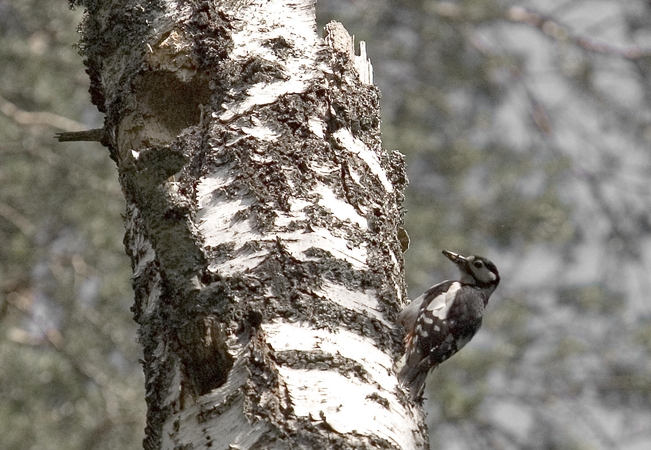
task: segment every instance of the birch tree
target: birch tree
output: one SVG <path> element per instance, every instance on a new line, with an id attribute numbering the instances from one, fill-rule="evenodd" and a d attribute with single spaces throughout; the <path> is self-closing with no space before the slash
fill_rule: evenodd
<path id="1" fill-rule="evenodd" d="M 110 149 L 127 203 L 125 247 L 133 265 L 134 311 L 142 347 L 148 411 L 144 448 L 284 449 L 289 448 L 426 448 L 427 441 L 421 409 L 409 403 L 391 368 L 401 349 L 401 333 L 395 326 L 396 315 L 406 300 L 399 232 L 402 220 L 401 204 L 406 180 L 402 155 L 380 148 L 379 92 L 372 84 L 372 69 L 362 45 L 359 57 L 354 54 L 352 40 L 341 24 L 330 23 L 319 38 L 312 0 L 151 2 L 86 0 L 73 3 L 86 8 L 80 46 L 91 82 L 91 100 L 105 116 L 104 129 L 60 136 L 61 140 L 99 140 Z"/>

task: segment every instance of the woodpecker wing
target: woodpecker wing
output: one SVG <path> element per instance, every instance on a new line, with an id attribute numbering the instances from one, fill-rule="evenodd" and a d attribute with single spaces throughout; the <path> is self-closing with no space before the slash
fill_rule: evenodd
<path id="1" fill-rule="evenodd" d="M 405 346 L 405 353 L 397 365 L 398 377 L 402 383 L 409 386 L 413 396 L 421 394 L 429 368 L 428 351 L 423 348 L 423 340 L 418 335 L 424 329 L 431 329 L 433 320 L 441 321 L 440 317 L 446 317 L 449 309 L 453 302 L 454 295 L 449 295 L 450 291 L 456 293 L 460 286 L 460 282 L 447 280 L 435 285 L 410 303 L 399 315 L 399 320 L 407 330 L 404 340 Z"/>
<path id="2" fill-rule="evenodd" d="M 445 320 L 455 300 L 457 293 L 461 288 L 461 283 L 457 281 L 445 282 L 445 289 L 432 291 L 432 289 L 428 290 L 423 305 L 424 310 L 423 313 L 429 312 L 432 316 L 441 320 Z"/>
<path id="3" fill-rule="evenodd" d="M 398 318 L 399 322 L 405 327 L 407 336 L 405 338 L 405 342 L 409 336 L 413 334 L 417 319 L 423 307 L 447 292 L 454 281 L 447 280 L 433 286 L 420 296 L 415 299 L 399 313 Z M 440 300 L 435 302 L 436 304 L 440 303 Z"/>
<path id="4" fill-rule="evenodd" d="M 435 365 L 448 359 L 466 345 L 474 336 L 481 326 L 484 306 L 482 296 L 478 296 L 476 289 L 465 287 L 458 291 L 452 305 L 448 308 L 446 317 L 442 318 L 435 315 L 424 314 L 420 320 L 423 330 L 426 325 L 429 333 L 421 332 L 421 338 L 418 343 L 423 358 L 429 357 L 431 363 Z M 416 329 L 418 334 L 418 323 Z"/>
<path id="5" fill-rule="evenodd" d="M 427 373 L 452 356 L 468 343 L 481 326 L 484 303 L 484 297 L 480 290 L 454 281 L 447 281 L 432 288 L 425 293 L 421 302 L 419 313 L 415 320 L 414 327 L 405 339 L 406 349 L 403 365 L 399 373 L 399 377 L 403 383 L 409 386 L 412 398 L 417 398 L 422 394 Z"/>

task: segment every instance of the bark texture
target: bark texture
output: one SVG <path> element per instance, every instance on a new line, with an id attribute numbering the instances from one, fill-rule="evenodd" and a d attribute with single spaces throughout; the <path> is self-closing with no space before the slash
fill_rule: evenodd
<path id="1" fill-rule="evenodd" d="M 316 31 L 313 1 L 101 1 L 88 1 L 81 48 L 90 74 L 92 100 L 106 116 L 105 130 L 127 202 L 125 247 L 133 263 L 134 311 L 144 352 L 148 415 L 145 449 L 426 448 L 426 435 L 420 410 L 411 408 L 392 371 L 392 363 L 401 351 L 401 336 L 394 323 L 405 297 L 402 254 L 398 234 L 402 219 L 401 205 L 406 179 L 402 155 L 380 148 L 379 92 L 372 84 L 372 71 L 365 55 L 354 56 L 351 39 L 340 24 L 329 24 L 321 40 Z"/>

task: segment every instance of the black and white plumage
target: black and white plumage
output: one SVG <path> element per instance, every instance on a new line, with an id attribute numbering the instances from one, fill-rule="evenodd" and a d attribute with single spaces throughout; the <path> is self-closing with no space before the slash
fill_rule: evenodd
<path id="1" fill-rule="evenodd" d="M 432 287 L 419 297 L 412 301 L 399 315 L 399 321 L 406 328 L 405 345 L 405 354 L 398 364 L 397 371 L 400 382 L 409 388 L 412 400 L 422 397 L 427 374 L 466 345 L 480 328 L 484 310 L 490 297 L 500 282 L 500 277 L 495 265 L 487 259 L 479 256 L 465 256 L 443 250 L 444 255 L 458 266 L 461 274 L 459 281 L 444 281 Z"/>

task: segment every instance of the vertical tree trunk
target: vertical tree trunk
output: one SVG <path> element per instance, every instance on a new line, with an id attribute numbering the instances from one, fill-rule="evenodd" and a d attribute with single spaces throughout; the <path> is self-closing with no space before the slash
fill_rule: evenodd
<path id="1" fill-rule="evenodd" d="M 411 408 L 392 371 L 392 361 L 401 351 L 400 335 L 394 326 L 397 312 L 405 299 L 402 256 L 397 235 L 402 218 L 400 206 L 406 181 L 402 156 L 380 148 L 379 91 L 371 85 L 371 69 L 366 57 L 353 55 L 351 39 L 340 24 L 329 24 L 323 41 L 316 33 L 313 0 L 279 0 L 160 2 L 88 1 L 81 45 L 90 77 L 92 100 L 106 116 L 105 132 L 127 201 L 125 246 L 133 264 L 134 310 L 144 351 L 148 414 L 145 449 L 425 448 L 426 436 L 420 410 Z"/>

